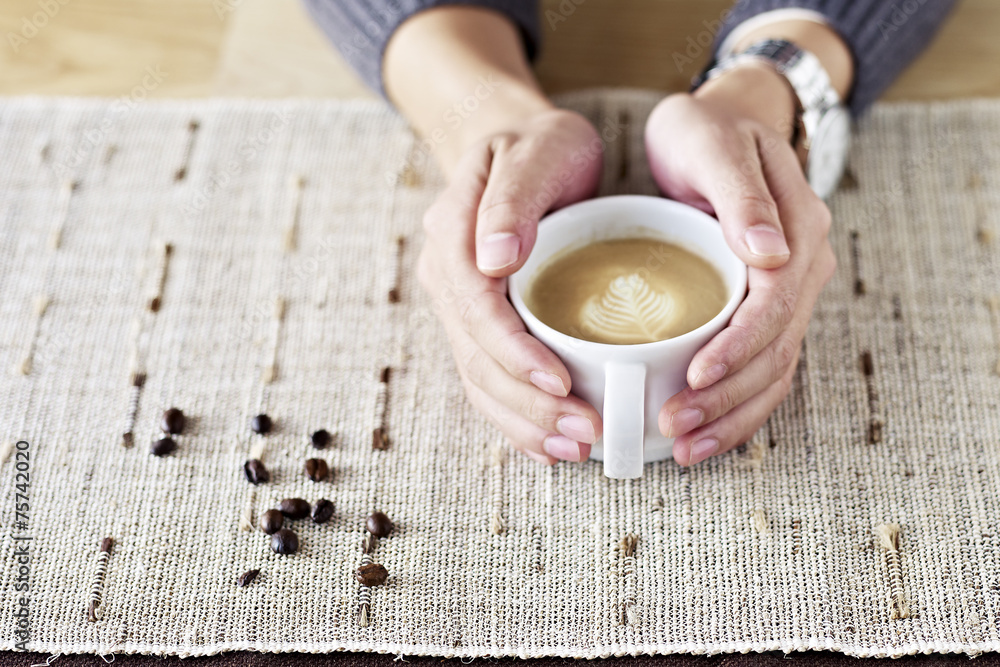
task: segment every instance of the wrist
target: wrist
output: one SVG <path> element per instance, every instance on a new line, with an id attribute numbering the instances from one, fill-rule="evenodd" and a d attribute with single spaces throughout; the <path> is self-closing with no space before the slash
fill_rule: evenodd
<path id="1" fill-rule="evenodd" d="M 417 13 L 398 28 L 386 46 L 383 62 L 383 80 L 388 97 L 434 151 L 437 161 L 448 171 L 470 145 L 482 138 L 552 108 L 535 80 L 522 46 L 520 33 L 514 23 L 500 13 L 486 8 L 455 5 L 445 5 Z"/>
<path id="2" fill-rule="evenodd" d="M 747 62 L 724 72 L 701 85 L 692 95 L 696 98 L 720 107 L 730 113 L 754 120 L 774 130 L 788 141 L 793 136 L 798 106 L 798 99 L 794 90 L 784 76 L 766 63 Z"/>

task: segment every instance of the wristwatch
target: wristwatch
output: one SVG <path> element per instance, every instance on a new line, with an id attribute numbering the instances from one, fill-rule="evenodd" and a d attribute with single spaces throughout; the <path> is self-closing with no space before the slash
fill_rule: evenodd
<path id="1" fill-rule="evenodd" d="M 723 58 L 694 81 L 692 91 L 709 80 L 748 61 L 765 62 L 785 77 L 798 97 L 798 109 L 793 144 L 800 144 L 806 153 L 805 174 L 813 190 L 820 198 L 825 199 L 835 191 L 844 171 L 850 142 L 851 121 L 849 113 L 830 81 L 828 74 L 816 56 L 788 41 L 768 39 L 755 43 L 738 53 Z"/>

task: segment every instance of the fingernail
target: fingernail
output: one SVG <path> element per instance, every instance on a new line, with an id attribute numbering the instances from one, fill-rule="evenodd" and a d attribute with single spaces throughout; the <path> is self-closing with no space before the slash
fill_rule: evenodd
<path id="1" fill-rule="evenodd" d="M 578 415 L 566 415 L 557 420 L 557 430 L 563 435 L 577 442 L 584 442 L 588 444 L 593 444 L 596 440 L 596 436 L 594 428 L 590 420 Z"/>
<path id="2" fill-rule="evenodd" d="M 546 465 L 552 465 L 548 458 L 541 454 L 526 450 L 525 449 L 522 453 L 533 460 L 539 463 Z"/>
<path id="3" fill-rule="evenodd" d="M 542 371 L 532 371 L 529 377 L 532 384 L 546 392 L 557 396 L 564 397 L 568 395 L 568 391 L 560 378 L 553 374 Z"/>
<path id="4" fill-rule="evenodd" d="M 746 230 L 744 237 L 747 246 L 752 254 L 765 257 L 789 255 L 789 250 L 785 240 L 783 234 L 771 227 L 764 225 L 757 225 Z"/>
<path id="5" fill-rule="evenodd" d="M 708 438 L 697 441 L 692 445 L 691 449 L 690 466 L 708 458 L 717 452 L 719 445 L 718 441 L 713 438 Z"/>
<path id="6" fill-rule="evenodd" d="M 575 441 L 560 435 L 553 435 L 546 438 L 543 444 L 543 450 L 550 456 L 563 460 L 577 462 L 581 460 L 581 454 L 579 444 Z"/>
<path id="7" fill-rule="evenodd" d="M 686 408 L 673 414 L 669 426 L 668 437 L 676 437 L 688 432 L 701 424 L 705 414 L 700 409 L 690 408 Z"/>
<path id="8" fill-rule="evenodd" d="M 713 384 L 726 375 L 727 367 L 723 364 L 718 364 L 705 369 L 701 372 L 696 379 L 695 384 L 691 387 L 694 389 L 702 389 Z"/>
<path id="9" fill-rule="evenodd" d="M 495 233 L 485 238 L 479 250 L 477 257 L 477 265 L 480 270 L 498 270 L 514 264 L 517 260 L 519 249 L 519 238 L 513 233 Z"/>

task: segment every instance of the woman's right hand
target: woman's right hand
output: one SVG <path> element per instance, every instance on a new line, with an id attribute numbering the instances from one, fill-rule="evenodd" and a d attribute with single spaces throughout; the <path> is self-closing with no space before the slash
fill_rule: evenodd
<path id="1" fill-rule="evenodd" d="M 589 197 L 596 191 L 602 167 L 603 146 L 595 128 L 579 114 L 551 107 L 477 140 L 463 152 L 451 173 L 450 183 L 423 217 L 426 239 L 418 262 L 418 276 L 446 330 L 464 387 L 471 402 L 505 434 L 515 448 L 536 461 L 552 465 L 558 460 L 579 461 L 588 459 L 591 445 L 601 435 L 601 419 L 595 408 L 572 394 L 569 373 L 556 355 L 529 334 L 507 297 L 507 278 L 525 263 L 535 240 L 537 223 L 546 212 Z"/>

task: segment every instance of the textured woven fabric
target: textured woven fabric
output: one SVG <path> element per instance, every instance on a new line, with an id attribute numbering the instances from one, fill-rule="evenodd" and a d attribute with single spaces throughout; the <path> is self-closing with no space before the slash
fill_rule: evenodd
<path id="1" fill-rule="evenodd" d="M 468 659 L 352 652 L 332 654 L 287 653 L 279 654 L 260 653 L 253 651 L 238 651 L 199 657 L 152 656 L 139 654 L 114 654 L 114 664 L 135 667 L 316 667 L 334 664 L 340 667 L 399 667 L 402 662 L 417 667 L 459 667 L 470 664 Z M 881 662 L 878 658 L 859 659 L 839 653 L 824 651 L 809 651 L 798 653 L 784 654 L 780 652 L 706 655 L 674 654 L 669 655 L 608 657 L 597 663 L 602 667 L 642 667 L 646 665 L 660 667 L 789 667 L 793 665 L 808 665 L 812 667 L 857 667 Z M 95 667 L 99 658 L 86 654 L 52 654 L 0 651 L 0 667 L 30 667 L 45 664 L 47 659 L 55 667 Z M 970 667 L 969 657 L 962 654 L 903 656 L 892 662 L 892 667 Z M 491 658 L 489 663 L 515 667 L 567 667 L 571 659 L 550 657 L 524 660 L 517 658 Z M 971 663 L 973 667 L 999 667 L 1000 653 L 987 653 L 979 656 Z"/>
<path id="2" fill-rule="evenodd" d="M 598 462 L 543 467 L 498 446 L 498 435 L 466 402 L 440 326 L 413 278 L 422 212 L 440 188 L 440 177 L 420 164 L 416 142 L 401 121 L 374 103 L 213 101 L 146 104 L 131 110 L 109 101 L 10 100 L 0 108 L 0 362 L 0 439 L 4 560 L 0 622 L 13 628 L 18 574 L 13 536 L 31 535 L 30 649 L 45 652 L 209 654 L 230 650 L 325 652 L 339 650 L 450 656 L 571 656 L 823 649 L 859 656 L 1000 650 L 1000 558 L 997 529 L 1000 470 L 1000 219 L 1000 103 L 880 106 L 860 129 L 848 185 L 832 202 L 838 271 L 817 305 L 791 394 L 751 444 L 688 469 L 670 461 L 649 465 L 643 480 L 607 480 Z M 609 130 L 603 193 L 654 192 L 643 154 L 641 124 L 657 98 L 653 93 L 603 92 L 563 100 Z M 329 524 L 294 523 L 303 545 L 292 557 L 273 554 L 262 531 L 240 529 L 247 507 L 254 521 L 279 498 L 331 498 L 337 510 Z M 369 590 L 356 583 L 365 516 L 383 509 L 397 525 L 372 556 L 390 572 L 387 585 Z M 148 454 L 163 409 L 172 405 L 190 416 L 175 453 L 161 459 Z M 28 524 L 14 513 L 20 439 L 31 451 Z M 335 471 L 330 481 L 314 483 L 301 473 L 305 458 L 322 455 Z M 272 482 L 251 487 L 241 470 L 252 452 L 271 469 Z M 246 421 L 261 411 L 275 418 L 274 432 L 253 436 Z M 332 447 L 318 454 L 307 442 L 318 427 L 336 433 Z M 882 547 L 876 528 L 898 523 L 898 542 Z M 390 447 L 374 452 L 372 431 L 384 423 Z M 137 406 L 132 448 L 121 445 L 133 403 Z M 249 587 L 237 588 L 236 577 L 253 567 L 261 574 Z M 368 600 L 368 625 L 359 625 L 359 603 Z M 104 537 L 115 539 L 110 556 L 98 555 Z M 16 638 L 5 631 L 0 648 L 13 649 Z M 633 554 L 621 544 L 637 535 Z"/>

